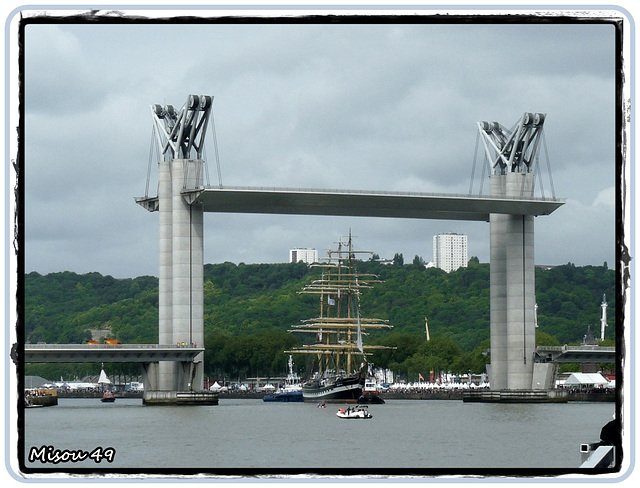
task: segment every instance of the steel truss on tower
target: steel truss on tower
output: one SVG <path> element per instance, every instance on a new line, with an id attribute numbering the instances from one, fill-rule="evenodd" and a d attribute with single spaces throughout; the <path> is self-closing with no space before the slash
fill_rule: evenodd
<path id="1" fill-rule="evenodd" d="M 187 101 L 180 111 L 176 112 L 173 105 L 162 106 L 158 104 L 151 105 L 151 111 L 158 143 L 165 160 L 179 159 L 202 159 L 202 154 L 207 126 L 209 122 L 213 98 L 212 96 L 198 95 L 190 95 Z M 195 158 L 191 156 L 195 150 Z"/>
<path id="2" fill-rule="evenodd" d="M 538 113 L 524 113 L 513 130 L 509 130 L 497 122 L 478 121 L 478 128 L 483 141 L 487 158 L 490 162 L 493 174 L 504 174 L 511 172 L 529 173 L 533 171 L 532 166 L 536 156 L 543 129 L 546 114 Z"/>

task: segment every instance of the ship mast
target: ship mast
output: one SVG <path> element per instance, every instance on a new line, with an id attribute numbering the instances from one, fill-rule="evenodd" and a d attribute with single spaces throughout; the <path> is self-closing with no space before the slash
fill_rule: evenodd
<path id="1" fill-rule="evenodd" d="M 372 274 L 359 274 L 355 268 L 356 255 L 362 253 L 373 254 L 368 251 L 357 251 L 353 249 L 351 232 L 347 241 L 339 240 L 336 250 L 329 250 L 327 263 L 316 265 L 323 268 L 322 277 L 305 286 L 299 293 L 304 294 L 317 294 L 320 299 L 320 313 L 318 317 L 301 321 L 300 325 L 292 326 L 291 332 L 315 334 L 315 344 L 307 344 L 286 352 L 310 354 L 316 355 L 321 365 L 319 373 L 330 369 L 330 364 L 332 360 L 338 374 L 343 367 L 347 373 L 351 372 L 355 358 L 360 356 L 364 362 L 370 350 L 389 348 L 385 346 L 364 345 L 361 338 L 371 329 L 392 328 L 386 320 L 362 317 L 360 309 L 360 297 L 362 290 L 372 288 L 373 284 L 382 282 L 377 276 Z"/>

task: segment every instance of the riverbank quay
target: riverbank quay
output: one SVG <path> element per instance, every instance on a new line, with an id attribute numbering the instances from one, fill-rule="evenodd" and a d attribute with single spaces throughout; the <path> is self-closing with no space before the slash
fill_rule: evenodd
<path id="1" fill-rule="evenodd" d="M 58 390 L 58 398 L 103 398 L 103 392 L 97 389 L 88 391 L 86 390 L 82 391 L 68 390 Z M 113 391 L 115 398 L 129 398 L 136 399 L 136 398 L 143 399 L 143 391 L 137 391 L 133 392 L 129 391 Z"/>
<path id="2" fill-rule="evenodd" d="M 423 390 L 407 391 L 387 391 L 379 393 L 380 397 L 385 400 L 395 399 L 400 400 L 462 400 L 462 390 L 437 390 L 421 389 Z"/>
<path id="3" fill-rule="evenodd" d="M 455 390 L 388 391 L 380 392 L 381 399 L 387 400 L 462 400 L 464 390 L 457 389 Z M 610 389 L 604 390 L 593 389 L 588 391 L 570 390 L 567 394 L 567 402 L 616 402 L 616 396 L 615 391 Z M 263 399 L 267 393 L 255 391 L 221 391 L 217 393 L 219 400 L 230 399 Z M 97 391 L 93 392 L 61 391 L 57 394 L 59 398 L 102 398 L 102 393 Z M 116 394 L 116 398 L 122 398 L 143 399 L 143 392 L 122 392 Z"/>
<path id="4" fill-rule="evenodd" d="M 609 389 L 592 389 L 587 391 L 571 390 L 568 392 L 567 397 L 569 402 L 615 402 L 617 397 L 615 390 Z"/>
<path id="5" fill-rule="evenodd" d="M 168 405 L 188 405 L 192 406 L 199 405 L 218 405 L 218 394 L 211 391 L 204 390 L 196 391 L 173 391 L 151 390 L 145 392 L 142 399 L 144 405 L 153 405 L 157 406 Z"/>
<path id="6" fill-rule="evenodd" d="M 478 391 L 468 390 L 463 393 L 462 401 L 466 403 L 568 403 L 568 398 L 567 391 L 561 390 L 482 390 Z"/>
<path id="7" fill-rule="evenodd" d="M 458 400 L 462 402 L 464 390 L 460 389 L 446 390 L 386 391 L 380 392 L 380 397 L 385 400 Z M 566 402 L 615 402 L 616 398 L 615 391 L 610 389 L 606 391 L 594 389 L 587 391 L 567 391 L 566 396 Z M 238 392 L 231 391 L 218 393 L 220 400 L 229 399 L 262 399 L 267 393 L 263 392 L 251 391 Z"/>

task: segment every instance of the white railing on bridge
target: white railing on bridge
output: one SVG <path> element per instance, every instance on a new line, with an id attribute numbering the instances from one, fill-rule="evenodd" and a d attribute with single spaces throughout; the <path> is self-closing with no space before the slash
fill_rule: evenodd
<path id="1" fill-rule="evenodd" d="M 565 346 L 537 346 L 538 351 L 586 351 L 595 350 L 605 352 L 615 352 L 615 347 L 593 345 L 571 346 L 563 345 Z"/>

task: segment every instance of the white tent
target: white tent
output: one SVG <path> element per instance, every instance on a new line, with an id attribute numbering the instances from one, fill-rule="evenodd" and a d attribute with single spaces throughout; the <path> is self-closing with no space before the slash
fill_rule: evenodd
<path id="1" fill-rule="evenodd" d="M 565 380 L 564 385 L 566 387 L 604 387 L 609 385 L 609 381 L 605 378 L 599 373 L 573 373 Z"/>
<path id="2" fill-rule="evenodd" d="M 86 389 L 97 388 L 98 385 L 94 383 L 84 382 L 72 382 L 68 383 L 69 388 L 73 390 L 76 389 Z"/>

